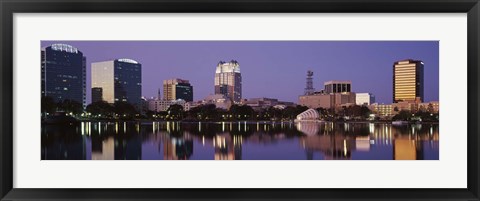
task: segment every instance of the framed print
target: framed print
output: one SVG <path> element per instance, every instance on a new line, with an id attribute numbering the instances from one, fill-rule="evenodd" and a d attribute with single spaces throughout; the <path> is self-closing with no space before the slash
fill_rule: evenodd
<path id="1" fill-rule="evenodd" d="M 211 1 L 205 0 L 187 1 L 38 1 L 2 1 L 1 108 L 1 200 L 110 200 L 114 199 L 185 200 L 274 200 L 278 199 L 353 200 L 389 199 L 404 200 L 479 200 L 478 150 L 478 46 L 478 1 L 337 1 Z"/>

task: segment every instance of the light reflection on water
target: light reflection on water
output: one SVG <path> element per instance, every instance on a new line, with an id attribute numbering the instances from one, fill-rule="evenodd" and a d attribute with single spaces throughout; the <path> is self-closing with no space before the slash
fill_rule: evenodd
<path id="1" fill-rule="evenodd" d="M 320 123 L 266 122 L 242 122 L 191 123 L 171 122 L 83 122 L 77 126 L 42 125 L 42 160 L 307 160 L 439 160 L 439 124 L 417 124 L 397 126 L 386 123 L 342 123 L 324 122 Z"/>

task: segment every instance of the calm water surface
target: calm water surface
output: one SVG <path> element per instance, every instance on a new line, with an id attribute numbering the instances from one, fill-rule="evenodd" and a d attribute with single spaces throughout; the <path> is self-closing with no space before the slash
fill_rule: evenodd
<path id="1" fill-rule="evenodd" d="M 323 123 L 263 122 L 245 122 L 192 123 L 166 122 L 83 122 L 78 126 L 42 125 L 42 131 L 41 160 L 48 160 L 403 160 L 439 160 L 439 124 L 418 124 L 397 126 L 386 123 L 337 123 L 327 122 Z"/>

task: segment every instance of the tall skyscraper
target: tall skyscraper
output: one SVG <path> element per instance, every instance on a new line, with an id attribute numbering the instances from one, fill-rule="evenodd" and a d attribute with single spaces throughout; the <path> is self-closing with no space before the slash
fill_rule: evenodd
<path id="1" fill-rule="evenodd" d="M 312 75 L 313 77 L 313 71 L 309 71 L 311 70 L 307 71 L 306 86 L 304 95 L 310 95 L 314 93 L 315 91 L 315 89 L 313 87 L 313 80 Z"/>
<path id="2" fill-rule="evenodd" d="M 325 93 L 329 94 L 332 93 L 336 93 L 351 92 L 351 81 L 327 81 L 329 82 L 325 82 L 324 84 L 325 90 L 324 88 Z"/>
<path id="3" fill-rule="evenodd" d="M 233 60 L 229 62 L 220 61 L 217 66 L 215 76 L 215 94 L 222 94 L 229 98 L 233 101 L 237 103 L 241 101 L 242 95 L 242 79 L 240 71 L 240 66 L 238 62 Z"/>
<path id="4" fill-rule="evenodd" d="M 60 102 L 68 99 L 86 105 L 86 58 L 81 51 L 71 45 L 63 44 L 53 44 L 50 46 L 42 48 L 41 53 L 41 92 L 42 96 L 49 96 L 56 102 Z"/>
<path id="5" fill-rule="evenodd" d="M 118 101 L 127 102 L 136 106 L 140 106 L 141 102 L 142 81 L 141 76 L 141 64 L 134 60 L 130 59 L 118 59 L 114 60 L 106 61 L 92 63 L 91 67 L 92 83 L 92 88 L 102 88 L 102 100 L 112 104 Z"/>
<path id="6" fill-rule="evenodd" d="M 192 87 L 188 80 L 185 80 L 176 78 L 174 79 L 164 80 L 163 83 L 163 88 L 164 100 L 176 100 L 180 99 L 184 100 L 188 102 L 193 101 L 193 85 Z"/>
<path id="7" fill-rule="evenodd" d="M 402 102 L 420 102 L 424 101 L 424 82 L 423 78 L 424 70 L 424 65 L 422 61 L 409 59 L 407 60 L 398 61 L 393 64 L 393 103 Z"/>

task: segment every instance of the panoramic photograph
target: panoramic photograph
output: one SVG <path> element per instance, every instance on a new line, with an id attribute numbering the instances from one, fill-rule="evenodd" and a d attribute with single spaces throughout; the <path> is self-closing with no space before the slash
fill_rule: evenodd
<path id="1" fill-rule="evenodd" d="M 41 71 L 41 160 L 439 160 L 439 41 L 108 41 L 73 41 L 40 41 Z"/>

